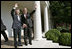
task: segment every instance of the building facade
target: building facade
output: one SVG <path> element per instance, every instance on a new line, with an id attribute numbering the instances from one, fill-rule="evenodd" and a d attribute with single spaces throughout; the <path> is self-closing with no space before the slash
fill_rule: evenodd
<path id="1" fill-rule="evenodd" d="M 11 10 L 12 10 L 13 6 L 15 3 L 18 3 L 19 4 L 19 7 L 20 9 L 23 9 L 24 7 L 27 7 L 29 12 L 31 12 L 34 9 L 34 4 L 37 4 L 37 8 L 35 14 L 33 15 L 33 21 L 34 21 L 34 38 L 35 40 L 41 40 L 44 33 L 45 34 L 48 30 L 51 29 L 50 13 L 49 13 L 49 6 L 50 4 L 49 4 L 49 1 L 1 1 L 1 17 L 5 25 L 6 25 L 7 28 L 6 32 L 9 38 L 10 37 L 13 36 L 12 23 L 13 21 L 10 13 L 11 13 Z M 44 27 L 44 31 L 42 31 L 42 28 Z M 3 39 L 3 36 L 1 35 L 1 39 Z M 23 35 L 23 30 L 21 31 Z M 44 20 L 42 21 L 42 19 Z M 42 26 L 44 26 L 42 27 Z M 44 22 L 44 23 L 43 23 Z"/>

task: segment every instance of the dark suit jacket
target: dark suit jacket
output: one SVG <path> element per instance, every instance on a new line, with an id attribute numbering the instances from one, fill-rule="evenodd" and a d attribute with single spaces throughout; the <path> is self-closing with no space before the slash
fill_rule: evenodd
<path id="1" fill-rule="evenodd" d="M 18 17 L 15 13 L 15 9 L 12 9 L 11 13 L 12 19 L 13 17 L 13 21 L 12 28 L 14 29 L 21 28 L 21 21 L 19 21 L 17 17 Z"/>
<path id="2" fill-rule="evenodd" d="M 32 12 L 27 14 L 25 19 L 24 14 L 21 15 L 21 19 L 22 25 L 25 24 L 27 24 L 28 27 L 32 27 L 32 22 L 31 18 L 32 14 L 36 11 L 34 9 Z"/>
<path id="3" fill-rule="evenodd" d="M 7 30 L 6 29 L 6 27 L 3 23 L 1 19 L 1 31 Z"/>

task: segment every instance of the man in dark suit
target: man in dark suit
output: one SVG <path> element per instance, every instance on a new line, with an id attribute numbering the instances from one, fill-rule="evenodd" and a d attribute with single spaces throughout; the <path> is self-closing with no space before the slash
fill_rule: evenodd
<path id="1" fill-rule="evenodd" d="M 27 12 L 27 8 L 24 8 L 23 10 L 23 14 L 21 16 L 21 21 L 23 26 L 24 32 L 24 40 L 26 47 L 28 45 L 27 41 L 27 37 L 29 40 L 29 44 L 32 45 L 32 40 L 31 36 L 32 30 L 32 22 L 31 18 L 32 14 L 36 11 L 36 4 L 35 6 L 35 10 L 34 10 L 30 13 Z"/>
<path id="2" fill-rule="evenodd" d="M 13 19 L 13 25 L 12 26 L 14 34 L 14 45 L 16 49 L 17 47 L 17 34 L 18 36 L 18 46 L 22 46 L 21 43 L 21 20 L 19 12 L 20 14 L 20 10 L 15 8 L 19 7 L 18 6 L 17 2 L 11 12 L 11 15 Z"/>
<path id="3" fill-rule="evenodd" d="M 4 37 L 5 38 L 5 42 L 9 41 L 8 40 L 8 38 L 5 32 L 6 28 L 6 27 L 3 23 L 1 19 L 1 33 Z"/>

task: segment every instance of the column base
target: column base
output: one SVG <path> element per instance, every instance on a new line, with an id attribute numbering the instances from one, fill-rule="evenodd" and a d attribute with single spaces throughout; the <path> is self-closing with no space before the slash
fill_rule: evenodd
<path id="1" fill-rule="evenodd" d="M 35 42 L 36 41 L 42 40 L 42 38 L 39 38 L 35 39 L 34 37 Z"/>

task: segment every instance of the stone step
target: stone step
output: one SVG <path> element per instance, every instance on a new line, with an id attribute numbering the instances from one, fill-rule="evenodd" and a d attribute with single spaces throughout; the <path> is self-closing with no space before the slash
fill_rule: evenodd
<path id="1" fill-rule="evenodd" d="M 70 48 L 72 47 L 68 46 L 59 45 L 59 48 Z"/>
<path id="2" fill-rule="evenodd" d="M 28 43 L 28 46 L 23 45 L 22 47 L 17 47 L 20 48 L 59 48 L 59 44 L 58 43 L 54 43 L 50 40 L 43 39 L 38 41 L 33 40 L 32 43 L 34 44 L 30 45 Z"/>
<path id="3" fill-rule="evenodd" d="M 23 45 L 22 47 L 17 47 L 20 48 L 59 48 L 59 44 L 55 43 L 47 43 L 49 44 L 45 43 L 34 43 L 31 45 L 28 44 L 28 46 Z"/>
<path id="4" fill-rule="evenodd" d="M 38 41 L 34 40 L 32 40 L 32 45 L 27 44 L 29 45 L 27 46 L 26 46 L 23 44 L 23 46 L 18 46 L 18 48 L 72 48 L 69 46 L 63 46 L 58 44 L 60 43 L 55 43 L 51 40 L 46 40 L 46 38 L 42 38 L 44 39 Z M 4 45 L 1 45 L 1 48 L 14 48 L 14 43 L 13 45 L 14 39 L 13 38 L 9 38 L 10 42 L 9 40 L 9 43 L 5 43 Z M 24 40 L 22 38 L 22 44 L 23 42 L 24 44 Z M 3 41 L 2 42 L 3 44 Z M 6 46 L 6 44 L 7 44 L 7 45 Z"/>
<path id="5" fill-rule="evenodd" d="M 38 41 L 36 40 L 33 40 L 34 43 L 36 41 L 37 42 L 41 42 L 39 41 L 43 42 L 47 42 L 52 43 L 54 42 L 51 40 L 46 40 L 46 38 L 44 38 Z"/>

